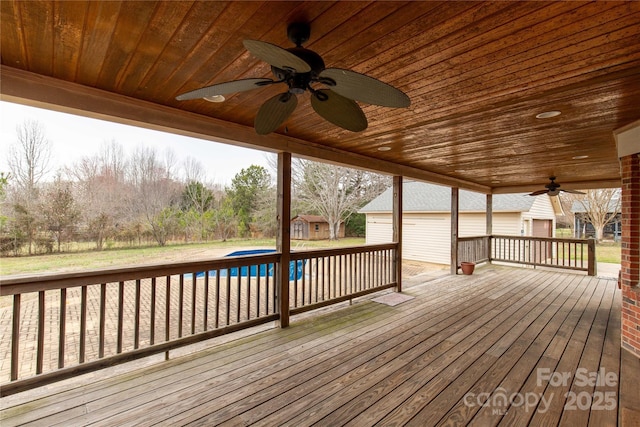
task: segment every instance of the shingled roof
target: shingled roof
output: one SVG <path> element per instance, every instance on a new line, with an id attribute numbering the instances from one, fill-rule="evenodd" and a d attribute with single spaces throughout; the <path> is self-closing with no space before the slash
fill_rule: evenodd
<path id="1" fill-rule="evenodd" d="M 422 182 L 407 181 L 403 182 L 403 212 L 451 212 L 451 188 Z M 530 210 L 536 198 L 523 194 L 498 194 L 493 196 L 493 212 L 525 212 Z M 459 210 L 465 212 L 486 212 L 486 195 L 460 189 L 459 198 Z M 360 213 L 387 212 L 392 211 L 392 188 L 390 188 L 359 210 Z"/>

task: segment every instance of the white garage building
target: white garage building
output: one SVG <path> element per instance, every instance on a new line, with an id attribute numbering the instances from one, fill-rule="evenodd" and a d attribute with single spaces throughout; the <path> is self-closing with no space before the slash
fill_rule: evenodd
<path id="1" fill-rule="evenodd" d="M 413 260 L 444 264 L 450 264 L 451 220 L 451 188 L 420 182 L 404 181 L 403 189 L 403 258 Z M 557 199 L 544 195 L 533 197 L 526 194 L 500 194 L 493 196 L 493 210 L 492 227 L 494 235 L 503 235 L 555 237 L 555 215 L 561 213 L 561 208 Z M 392 241 L 392 189 L 389 189 L 358 211 L 366 214 L 366 244 L 388 243 Z M 459 237 L 481 236 L 486 234 L 486 196 L 483 194 L 460 190 L 459 195 Z"/>

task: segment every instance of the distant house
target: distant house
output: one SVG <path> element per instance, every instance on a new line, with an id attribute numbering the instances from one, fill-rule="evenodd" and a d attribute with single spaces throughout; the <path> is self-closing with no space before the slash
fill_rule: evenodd
<path id="1" fill-rule="evenodd" d="M 317 215 L 298 215 L 291 219 L 291 239 L 298 240 L 320 240 L 329 239 L 330 237 L 329 223 L 322 217 Z M 345 224 L 341 222 L 337 238 L 343 238 L 345 235 Z"/>
<path id="2" fill-rule="evenodd" d="M 585 208 L 589 206 L 588 201 L 582 203 L 578 201 L 574 201 L 572 205 L 571 210 L 574 216 L 574 235 L 579 238 L 596 237 L 596 232 L 594 226 L 590 221 Z M 616 200 L 613 200 L 610 205 L 608 216 L 616 216 L 613 220 L 604 226 L 603 233 L 603 238 L 610 238 L 616 241 L 619 241 L 621 236 L 621 214 Z"/>
<path id="3" fill-rule="evenodd" d="M 414 260 L 445 264 L 450 263 L 451 220 L 451 188 L 419 182 L 405 182 L 403 186 L 403 258 Z M 493 196 L 492 230 L 494 235 L 506 235 L 555 237 L 555 216 L 563 211 L 557 199 L 544 195 L 534 197 L 523 194 L 500 194 Z M 366 244 L 373 244 L 390 242 L 392 238 L 392 189 L 388 190 L 358 211 L 366 214 Z M 486 195 L 460 189 L 459 198 L 459 237 L 481 236 L 486 234 Z"/>

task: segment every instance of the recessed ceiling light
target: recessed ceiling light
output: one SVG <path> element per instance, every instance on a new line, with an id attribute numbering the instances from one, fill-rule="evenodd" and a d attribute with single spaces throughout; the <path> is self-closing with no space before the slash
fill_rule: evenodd
<path id="1" fill-rule="evenodd" d="M 391 149 L 391 147 L 387 146 L 382 146 L 377 148 L 378 151 L 383 151 L 381 152 L 390 151 Z"/>
<path id="2" fill-rule="evenodd" d="M 577 160 L 585 159 L 589 157 L 588 155 L 576 155 L 578 156 L 573 156 L 572 159 Z"/>
<path id="3" fill-rule="evenodd" d="M 555 117 L 560 115 L 561 113 L 560 111 L 554 110 L 552 111 L 548 111 L 540 113 L 535 116 L 538 119 L 545 119 Z"/>
<path id="4" fill-rule="evenodd" d="M 203 98 L 205 100 L 211 102 L 218 103 L 223 102 L 225 101 L 225 97 L 222 95 L 210 95 L 212 96 L 207 96 Z"/>

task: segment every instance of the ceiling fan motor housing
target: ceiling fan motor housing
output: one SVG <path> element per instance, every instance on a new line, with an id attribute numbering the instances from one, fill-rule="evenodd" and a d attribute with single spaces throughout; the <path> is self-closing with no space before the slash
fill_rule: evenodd
<path id="1" fill-rule="evenodd" d="M 545 185 L 545 188 L 549 189 L 550 191 L 554 191 L 561 187 L 559 183 L 558 185 L 555 181 L 555 177 L 551 177 L 549 178 L 551 182 L 550 183 Z"/>
<path id="2" fill-rule="evenodd" d="M 306 73 L 298 73 L 293 70 L 287 70 L 272 66 L 271 69 L 276 79 L 285 81 L 288 84 L 290 93 L 300 94 L 304 93 L 311 81 L 317 79 L 318 75 L 325 67 L 324 61 L 322 59 L 316 52 L 302 47 L 296 47 L 285 49 L 310 65 L 311 71 Z"/>

